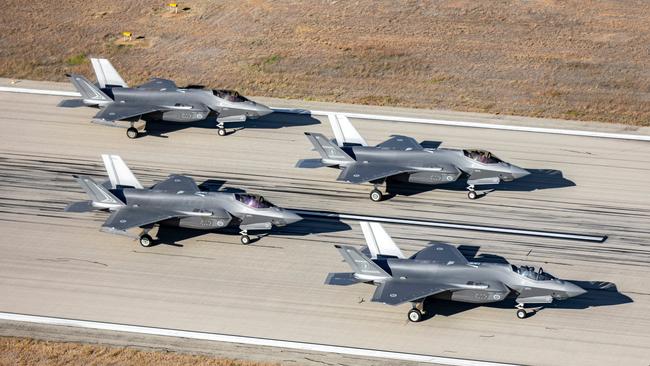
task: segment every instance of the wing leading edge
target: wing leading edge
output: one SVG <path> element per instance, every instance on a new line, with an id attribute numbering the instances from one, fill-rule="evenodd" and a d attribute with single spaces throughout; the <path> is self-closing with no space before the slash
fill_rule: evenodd
<path id="1" fill-rule="evenodd" d="M 423 150 L 423 148 L 416 140 L 411 137 L 399 135 L 392 135 L 391 138 L 375 146 L 383 150 L 413 151 Z"/>
<path id="2" fill-rule="evenodd" d="M 154 190 L 162 191 L 179 194 L 180 193 L 195 193 L 200 191 L 195 181 L 190 177 L 179 175 L 170 175 L 167 179 L 159 183 L 155 184 L 152 188 Z"/>
<path id="3" fill-rule="evenodd" d="M 429 246 L 413 255 L 410 259 L 429 261 L 436 263 L 450 265 L 465 265 L 469 263 L 468 261 L 454 245 L 440 243 Z"/>

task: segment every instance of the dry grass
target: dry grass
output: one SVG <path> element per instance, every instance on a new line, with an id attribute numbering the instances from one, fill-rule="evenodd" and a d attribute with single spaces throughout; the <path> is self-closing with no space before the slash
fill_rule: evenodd
<path id="1" fill-rule="evenodd" d="M 473 1 L 467 0 L 417 1 L 316 1 L 262 0 L 234 1 L 188 0 L 179 4 L 182 9 L 175 15 L 165 8 L 166 1 L 137 1 L 71 0 L 64 3 L 48 0 L 28 2 L 7 0 L 0 15 L 0 77 L 63 80 L 66 72 L 92 73 L 87 62 L 66 62 L 80 55 L 109 57 L 132 85 L 154 76 L 173 78 L 179 82 L 234 88 L 246 94 L 315 100 L 449 109 L 521 115 L 607 121 L 650 126 L 650 2 L 630 0 L 575 1 L 534 0 L 526 1 Z M 120 42 L 121 31 L 131 31 L 138 40 Z"/>
<path id="2" fill-rule="evenodd" d="M 72 366 L 76 365 L 83 366 L 117 365 L 160 366 L 192 365 L 199 366 L 269 366 L 277 364 L 242 361 L 198 355 L 194 355 L 160 351 L 145 351 L 122 347 L 110 347 L 99 345 L 43 341 L 22 338 L 8 337 L 0 337 L 0 365 L 23 366 L 52 366 L 59 365 Z"/>

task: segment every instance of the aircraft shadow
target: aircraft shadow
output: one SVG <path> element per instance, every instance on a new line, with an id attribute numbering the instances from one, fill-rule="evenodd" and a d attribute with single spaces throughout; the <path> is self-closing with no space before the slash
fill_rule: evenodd
<path id="1" fill-rule="evenodd" d="M 562 172 L 558 170 L 544 169 L 536 169 L 524 168 L 532 174 L 511 182 L 507 182 L 497 185 L 487 185 L 477 186 L 477 191 L 491 191 L 495 190 L 504 191 L 509 191 L 530 192 L 545 189 L 553 189 L 577 186 L 574 182 L 564 177 Z M 389 198 L 399 195 L 410 196 L 421 193 L 432 191 L 437 189 L 455 191 L 467 191 L 467 184 L 465 179 L 461 179 L 452 183 L 441 185 L 424 185 L 420 184 L 404 183 L 392 180 L 387 180 L 386 189 Z"/>
<path id="2" fill-rule="evenodd" d="M 264 237 L 277 235 L 286 237 L 301 236 L 337 232 L 351 230 L 350 226 L 340 221 L 321 219 L 304 219 L 304 220 L 282 227 L 274 227 L 270 230 L 257 232 L 249 231 L 249 234 L 253 240 L 251 242 L 252 245 L 257 242 L 263 242 Z M 204 236 L 206 240 L 211 240 L 210 235 L 217 235 L 228 236 L 233 243 L 240 244 L 239 239 L 239 229 L 235 226 L 229 227 L 219 230 L 203 230 L 182 228 L 165 226 L 160 226 L 154 241 L 154 245 L 162 245 L 183 246 L 177 242 L 189 239 Z"/>
<path id="3" fill-rule="evenodd" d="M 288 127 L 304 126 L 320 124 L 320 121 L 308 114 L 294 114 L 275 112 L 257 119 L 240 122 L 236 122 L 224 123 L 229 135 L 243 129 L 278 129 Z M 167 134 L 189 128 L 198 128 L 214 130 L 214 134 L 217 135 L 216 121 L 216 117 L 210 117 L 202 121 L 192 122 L 170 122 L 157 119 L 147 119 L 146 132 L 143 137 L 149 136 L 165 138 L 168 138 Z"/>
<path id="4" fill-rule="evenodd" d="M 630 297 L 618 291 L 616 284 L 611 282 L 599 281 L 578 281 L 566 280 L 579 286 L 588 292 L 577 297 L 561 301 L 557 301 L 550 304 L 541 304 L 533 311 L 528 314 L 532 316 L 545 308 L 570 309 L 586 309 L 592 307 L 619 305 L 634 302 Z M 451 316 L 482 306 L 503 309 L 510 309 L 514 312 L 516 304 L 514 296 L 510 296 L 503 301 L 494 303 L 484 304 L 476 304 L 457 302 L 444 299 L 434 298 L 427 298 L 424 303 L 424 307 L 426 311 L 425 319 L 431 318 L 435 316 Z M 478 246 L 461 245 L 457 249 L 471 262 L 509 263 L 505 258 L 497 255 L 487 254 L 476 255 L 480 247 Z"/>
<path id="5" fill-rule="evenodd" d="M 338 220 L 313 218 L 304 218 L 303 220 L 283 227 L 274 227 L 270 230 L 257 232 L 251 230 L 252 244 L 268 235 L 295 236 L 304 236 L 312 234 L 319 234 L 351 230 L 350 226 Z M 154 241 L 154 245 L 165 244 L 169 245 L 182 246 L 178 242 L 184 240 L 211 234 L 224 235 L 239 237 L 239 229 L 235 226 L 217 230 L 204 230 L 183 228 L 164 226 L 160 226 Z M 200 190 L 210 192 L 247 193 L 243 189 L 225 186 L 225 180 L 209 179 L 198 185 Z M 232 241 L 238 243 L 238 239 Z"/>
<path id="6" fill-rule="evenodd" d="M 550 304 L 541 304 L 538 306 L 531 306 L 530 309 L 534 309 L 528 316 L 532 316 L 546 308 L 565 309 L 587 309 L 593 307 L 619 305 L 634 302 L 630 297 L 618 291 L 614 283 L 602 281 L 573 281 L 567 280 L 585 289 L 587 293 L 574 298 L 560 301 L 556 301 Z M 447 300 L 432 298 L 427 298 L 424 304 L 427 319 L 437 316 L 452 316 L 482 306 L 503 309 L 508 309 L 514 312 L 516 304 L 514 297 L 509 297 L 503 301 L 486 304 L 478 304 L 464 303 Z"/>

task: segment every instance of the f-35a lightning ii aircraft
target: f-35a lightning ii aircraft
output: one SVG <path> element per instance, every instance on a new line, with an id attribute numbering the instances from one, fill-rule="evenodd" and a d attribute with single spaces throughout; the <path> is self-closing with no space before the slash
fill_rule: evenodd
<path id="1" fill-rule="evenodd" d="M 545 304 L 557 300 L 563 300 L 583 294 L 585 290 L 570 282 L 558 279 L 538 268 L 499 263 L 470 263 L 454 246 L 447 244 L 437 244 L 429 246 L 407 259 L 379 223 L 360 222 L 371 255 L 370 259 L 352 246 L 335 246 L 352 269 L 353 273 L 330 273 L 324 283 L 331 285 L 349 285 L 361 282 L 378 285 L 371 300 L 395 306 L 410 301 L 414 306 L 408 313 L 408 320 L 415 322 L 420 321 L 424 313 L 423 301 L 429 297 L 469 303 L 489 303 L 501 301 L 510 296 L 515 297 L 517 318 L 526 318 L 528 314 L 524 308 L 524 304 Z"/>
<path id="2" fill-rule="evenodd" d="M 242 244 L 248 244 L 252 241 L 248 235 L 248 230 L 270 230 L 272 226 L 281 227 L 303 219 L 296 214 L 278 207 L 258 195 L 234 193 L 201 191 L 192 178 L 186 176 L 174 175 L 150 188 L 144 188 L 120 157 L 115 155 L 101 155 L 110 180 L 100 185 L 88 176 L 74 176 L 91 200 L 69 204 L 64 210 L 68 212 L 86 212 L 96 210 L 110 211 L 111 215 L 102 226 L 102 231 L 130 236 L 126 230 L 139 227 L 144 229 L 139 236 L 139 243 L 146 248 L 154 242 L 148 232 L 156 225 L 163 225 L 205 230 L 222 229 L 228 226 L 239 226 Z"/>
<path id="3" fill-rule="evenodd" d="M 468 149 L 464 150 L 441 148 L 433 149 L 423 148 L 415 139 L 406 136 L 396 135 L 376 146 L 369 146 L 345 115 L 330 115 L 329 120 L 336 138 L 336 144 L 319 133 L 305 133 L 322 158 L 300 160 L 296 166 L 301 168 L 334 167 L 342 170 L 337 180 L 357 184 L 368 182 L 375 184 L 369 198 L 376 202 L 383 199 L 383 194 L 377 187 L 385 182 L 391 181 L 429 185 L 439 185 L 454 182 L 463 177 L 467 179 L 468 199 L 476 199 L 481 193 L 475 190 L 476 185 L 493 185 L 502 182 L 509 182 L 527 175 L 528 171 L 503 161 L 487 151 Z"/>
<path id="4" fill-rule="evenodd" d="M 158 120 L 176 122 L 194 122 L 203 120 L 211 116 L 216 116 L 218 133 L 221 137 L 227 134 L 224 123 L 229 122 L 242 122 L 248 119 L 255 119 L 273 112 L 267 107 L 250 100 L 231 90 L 207 90 L 200 87 L 192 87 L 180 88 L 171 80 L 155 78 L 144 84 L 133 88 L 129 87 L 107 59 L 90 58 L 97 78 L 97 85 L 93 84 L 82 75 L 69 75 L 70 80 L 81 95 L 82 99 L 61 101 L 59 107 L 68 107 L 89 106 L 101 109 L 93 118 L 93 122 L 118 127 L 117 121 L 129 121 L 131 126 L 127 129 L 127 136 L 132 139 L 139 135 L 134 123 L 141 119 L 149 122 Z"/>

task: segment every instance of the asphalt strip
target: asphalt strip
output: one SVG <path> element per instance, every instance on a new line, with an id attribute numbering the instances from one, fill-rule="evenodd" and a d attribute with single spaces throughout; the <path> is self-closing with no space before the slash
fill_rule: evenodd
<path id="1" fill-rule="evenodd" d="M 322 344 L 279 340 L 266 338 L 240 336 L 223 334 L 172 329 L 82 320 L 28 315 L 4 312 L 0 312 L 0 320 L 34 323 L 55 326 L 62 326 L 150 335 L 176 337 L 192 339 L 261 346 L 329 353 L 333 353 L 356 356 L 399 360 L 453 366 L 511 366 L 512 364 L 444 357 L 370 349 L 338 346 Z"/>
<path id="2" fill-rule="evenodd" d="M 650 135 L 640 135 L 579 130 L 567 129 L 559 129 L 523 126 L 505 125 L 486 123 L 432 119 L 369 114 L 313 110 L 270 107 L 275 111 L 280 113 L 303 114 L 320 115 L 327 116 L 335 114 L 345 115 L 349 118 L 414 123 L 453 126 L 459 127 L 491 129 L 526 132 L 579 136 L 614 139 L 634 140 L 641 141 L 650 141 Z M 69 91 L 64 91 L 9 87 L 0 87 L 0 92 L 6 92 L 49 95 L 69 97 L 80 97 L 80 93 Z"/>

